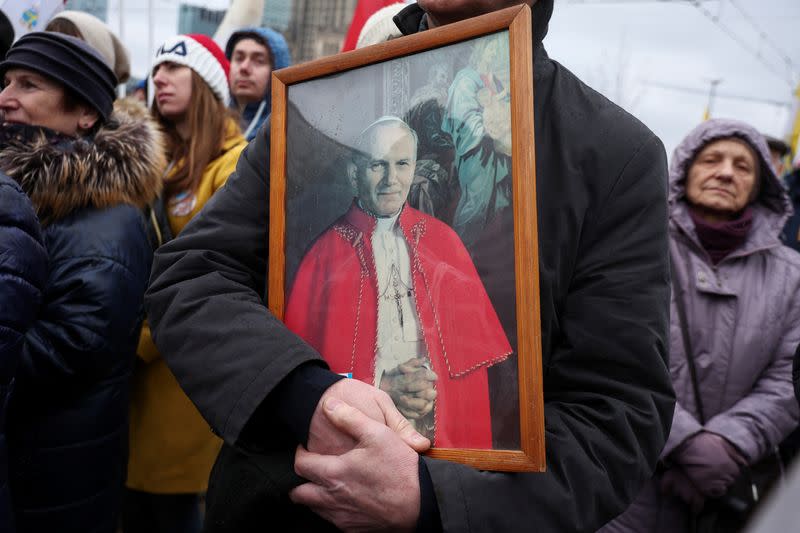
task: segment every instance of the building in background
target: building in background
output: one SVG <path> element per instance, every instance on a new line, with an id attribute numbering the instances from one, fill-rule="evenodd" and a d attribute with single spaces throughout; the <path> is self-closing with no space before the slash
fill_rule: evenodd
<path id="1" fill-rule="evenodd" d="M 271 28 L 283 33 L 289 28 L 292 12 L 292 0 L 264 0 L 264 11 L 261 25 L 267 27 Z"/>
<path id="2" fill-rule="evenodd" d="M 293 61 L 297 63 L 335 54 L 340 51 L 344 37 L 347 31 L 358 0 L 292 0 L 292 17 L 286 35 L 292 53 Z"/>
<path id="3" fill-rule="evenodd" d="M 338 53 L 351 21 L 358 0 L 264 0 L 264 13 L 261 25 L 272 28 L 283 33 L 289 45 L 293 62 L 297 63 Z M 213 36 L 225 14 L 225 10 L 213 10 L 184 3 L 179 5 L 178 33 L 198 33 Z"/>
<path id="4" fill-rule="evenodd" d="M 65 10 L 73 10 L 86 12 L 96 17 L 105 22 L 107 21 L 108 5 L 107 0 L 66 0 L 65 5 Z"/>
<path id="5" fill-rule="evenodd" d="M 213 10 L 202 7 L 181 3 L 179 7 L 178 22 L 178 34 L 201 34 L 209 36 L 213 36 L 217 28 L 220 24 L 225 14 L 225 10 Z"/>

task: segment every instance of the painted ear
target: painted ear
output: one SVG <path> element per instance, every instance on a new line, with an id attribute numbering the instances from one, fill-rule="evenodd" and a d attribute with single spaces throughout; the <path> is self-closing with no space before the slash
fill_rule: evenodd
<path id="1" fill-rule="evenodd" d="M 357 190 L 357 171 L 358 173 L 357 165 L 351 161 L 347 165 L 347 172 L 349 180 L 354 190 Z"/>

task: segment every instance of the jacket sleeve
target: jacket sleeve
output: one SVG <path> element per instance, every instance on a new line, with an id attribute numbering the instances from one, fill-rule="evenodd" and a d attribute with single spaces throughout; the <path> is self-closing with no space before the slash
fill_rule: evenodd
<path id="1" fill-rule="evenodd" d="M 680 403 L 676 403 L 674 413 L 672 427 L 666 444 L 662 452 L 661 457 L 666 458 L 687 439 L 704 429 L 698 420 L 688 411 L 681 406 Z"/>
<path id="2" fill-rule="evenodd" d="M 727 410 L 711 418 L 706 424 L 706 429 L 723 436 L 737 447 L 746 457 L 751 464 L 757 461 L 776 446 L 798 425 L 798 406 L 792 384 L 792 359 L 800 343 L 800 300 L 795 296 L 788 299 L 791 305 L 783 320 L 783 335 L 770 363 L 765 369 L 750 393 Z M 797 285 L 786 288 L 786 294 L 798 295 Z"/>
<path id="3" fill-rule="evenodd" d="M 563 335 L 553 340 L 550 363 L 544 370 L 544 394 L 547 473 L 503 473 L 478 471 L 455 463 L 426 459 L 445 531 L 514 531 L 531 528 L 541 532 L 592 532 L 625 509 L 652 472 L 668 434 L 673 412 L 674 396 L 667 367 L 669 286 L 665 155 L 662 144 L 651 134 L 629 159 L 596 211 L 597 215 L 584 222 L 571 283 L 558 317 Z"/>
<path id="4" fill-rule="evenodd" d="M 108 353 L 120 352 L 113 344 L 130 337 L 132 329 L 138 329 L 141 315 L 141 300 L 148 272 L 134 272 L 115 260 L 98 256 L 77 257 L 71 256 L 50 264 L 50 271 L 43 304 L 35 322 L 27 332 L 18 374 L 21 381 L 35 382 L 39 387 L 68 378 L 106 375 L 123 362 L 118 358 L 108 357 Z"/>
<path id="5" fill-rule="evenodd" d="M 269 128 L 267 123 L 240 157 L 235 173 L 183 230 L 180 236 L 161 247 L 156 253 L 150 286 L 146 295 L 146 310 L 156 345 L 181 385 L 214 430 L 227 441 L 233 443 L 264 398 L 295 368 L 307 361 L 320 359 L 316 352 L 286 328 L 265 306 L 262 297 L 266 291 L 268 222 Z"/>
<path id="6" fill-rule="evenodd" d="M 24 193 L 4 174 L 0 178 L 0 387 L 14 376 L 25 333 L 37 315 L 47 274 L 47 256 L 38 222 L 32 204 Z"/>

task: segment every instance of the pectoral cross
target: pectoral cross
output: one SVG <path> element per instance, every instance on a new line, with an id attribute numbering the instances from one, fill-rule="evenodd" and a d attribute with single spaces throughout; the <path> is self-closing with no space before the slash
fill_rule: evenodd
<path id="1" fill-rule="evenodd" d="M 394 299 L 397 310 L 400 327 L 402 328 L 404 324 L 404 319 L 401 300 L 405 297 L 411 297 L 414 290 L 403 283 L 396 265 L 392 262 L 390 273 L 391 284 L 394 294 L 392 295 L 386 295 L 386 297 Z"/>

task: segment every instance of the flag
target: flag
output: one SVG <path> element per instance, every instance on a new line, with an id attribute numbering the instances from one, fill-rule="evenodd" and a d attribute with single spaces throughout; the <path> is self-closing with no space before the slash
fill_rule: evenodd
<path id="1" fill-rule="evenodd" d="M 14 37 L 17 39 L 27 33 L 34 31 L 42 31 L 53 16 L 60 11 L 64 9 L 65 0 L 0 0 L 0 9 L 7 17 L 14 31 Z"/>
<path id="2" fill-rule="evenodd" d="M 393 4 L 405 2 L 397 0 L 359 0 L 354 12 L 352 20 L 344 41 L 342 52 L 355 49 L 359 35 L 365 23 L 369 17 L 382 8 Z"/>

